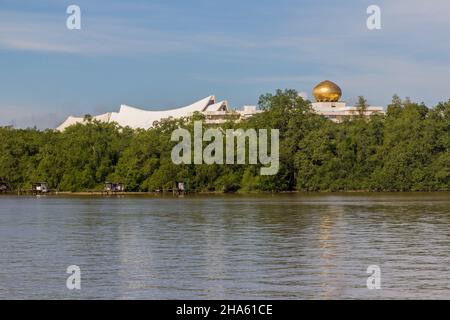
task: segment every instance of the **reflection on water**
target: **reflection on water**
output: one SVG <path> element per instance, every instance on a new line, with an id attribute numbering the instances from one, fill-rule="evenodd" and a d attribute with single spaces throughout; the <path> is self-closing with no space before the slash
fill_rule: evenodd
<path id="1" fill-rule="evenodd" d="M 235 196 L 215 195 L 178 198 L 145 197 L 97 198 L 0 196 L 0 298 L 125 299 L 276 299 L 450 298 L 450 193 L 431 194 L 316 194 Z M 80 265 L 82 279 L 80 292 L 66 289 L 66 268 L 70 265 Z M 381 266 L 381 290 L 367 290 L 368 265 Z"/>

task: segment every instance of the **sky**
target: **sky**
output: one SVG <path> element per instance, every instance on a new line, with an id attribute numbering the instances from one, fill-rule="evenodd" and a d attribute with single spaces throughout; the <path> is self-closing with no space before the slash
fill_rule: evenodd
<path id="1" fill-rule="evenodd" d="M 362 94 L 373 105 L 387 106 L 394 93 L 431 106 L 450 98 L 450 1 L 446 0 L 334 0 L 188 0 L 110 0 L 104 1 L 82 0 L 0 0 L 0 125 L 23 127 L 54 128 L 70 115 L 98 114 L 118 110 L 122 103 L 150 110 L 162 110 L 186 105 L 212 94 L 221 100 L 228 100 L 231 106 L 256 105 L 260 95 L 280 89 L 291 88 L 311 95 L 312 88 L 324 79 L 335 81 L 343 90 L 343 99 L 351 104 Z M 81 30 L 70 30 L 66 27 L 67 7 L 74 4 L 81 8 Z M 368 6 L 374 4 L 381 8 L 381 30 L 369 30 L 366 25 Z"/>

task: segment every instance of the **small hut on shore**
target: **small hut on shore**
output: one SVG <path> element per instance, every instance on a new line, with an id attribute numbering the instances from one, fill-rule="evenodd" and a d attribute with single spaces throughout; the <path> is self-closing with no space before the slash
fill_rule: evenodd
<path id="1" fill-rule="evenodd" d="M 0 181 L 0 193 L 4 193 L 7 192 L 9 188 L 8 189 L 8 184 L 6 182 L 2 181 Z"/>
<path id="2" fill-rule="evenodd" d="M 125 186 L 123 183 L 109 182 L 105 182 L 105 186 L 104 191 L 108 193 L 112 193 L 123 192 L 125 191 Z"/>
<path id="3" fill-rule="evenodd" d="M 33 183 L 32 188 L 32 192 L 35 193 L 46 193 L 50 192 L 50 190 L 47 183 L 45 182 L 36 182 L 38 183 Z"/>
<path id="4" fill-rule="evenodd" d="M 183 195 L 187 193 L 188 191 L 188 183 L 183 181 L 174 181 L 174 184 L 173 193 L 179 195 Z"/>

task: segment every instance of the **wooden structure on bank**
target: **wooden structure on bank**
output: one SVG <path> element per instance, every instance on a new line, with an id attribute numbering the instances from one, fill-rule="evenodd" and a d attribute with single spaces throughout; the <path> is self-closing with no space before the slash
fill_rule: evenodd
<path id="1" fill-rule="evenodd" d="M 104 191 L 106 194 L 110 194 L 119 193 L 125 192 L 125 185 L 122 183 L 110 182 L 106 182 L 105 185 Z"/>
<path id="2" fill-rule="evenodd" d="M 34 194 L 45 194 L 50 192 L 50 190 L 47 183 L 45 182 L 36 182 L 38 183 L 33 183 L 32 186 L 31 192 Z"/>
<path id="3" fill-rule="evenodd" d="M 189 190 L 189 186 L 188 182 L 180 181 L 174 181 L 173 194 L 176 195 L 183 195 L 187 194 Z"/>
<path id="4" fill-rule="evenodd" d="M 8 184 L 5 182 L 4 181 L 0 181 L 0 193 L 6 193 L 9 189 Z"/>

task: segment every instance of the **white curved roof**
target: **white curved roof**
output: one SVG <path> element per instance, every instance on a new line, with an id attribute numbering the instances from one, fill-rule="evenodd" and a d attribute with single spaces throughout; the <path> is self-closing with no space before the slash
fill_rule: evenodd
<path id="1" fill-rule="evenodd" d="M 171 117 L 175 118 L 179 118 L 191 116 L 195 112 L 216 111 L 221 110 L 228 111 L 228 106 L 225 100 L 215 104 L 215 97 L 211 95 L 190 105 L 176 109 L 161 111 L 153 111 L 145 110 L 125 105 L 121 105 L 119 112 L 112 112 L 93 117 L 93 119 L 103 122 L 116 122 L 123 127 L 128 126 L 134 129 L 140 128 L 145 129 L 152 127 L 155 121 L 159 121 L 163 119 Z M 61 131 L 65 130 L 68 126 L 78 123 L 85 123 L 84 117 L 77 117 L 69 116 L 64 123 L 59 126 L 57 130 Z"/>
<path id="2" fill-rule="evenodd" d="M 79 117 L 69 116 L 57 129 L 57 130 L 62 131 L 66 129 L 68 127 L 75 124 L 80 123 L 86 123 L 85 117 Z M 108 113 L 107 113 L 92 117 L 92 120 L 96 120 L 102 122 L 109 122 L 111 117 L 116 112 L 110 112 Z"/>
<path id="3" fill-rule="evenodd" d="M 209 105 L 204 111 L 228 111 L 228 105 L 227 101 L 222 101 L 217 103 Z"/>
<path id="4" fill-rule="evenodd" d="M 82 117 L 77 117 L 69 116 L 56 130 L 63 131 L 68 127 L 72 125 L 74 125 L 78 123 L 82 123 L 84 122 L 84 118 Z"/>

